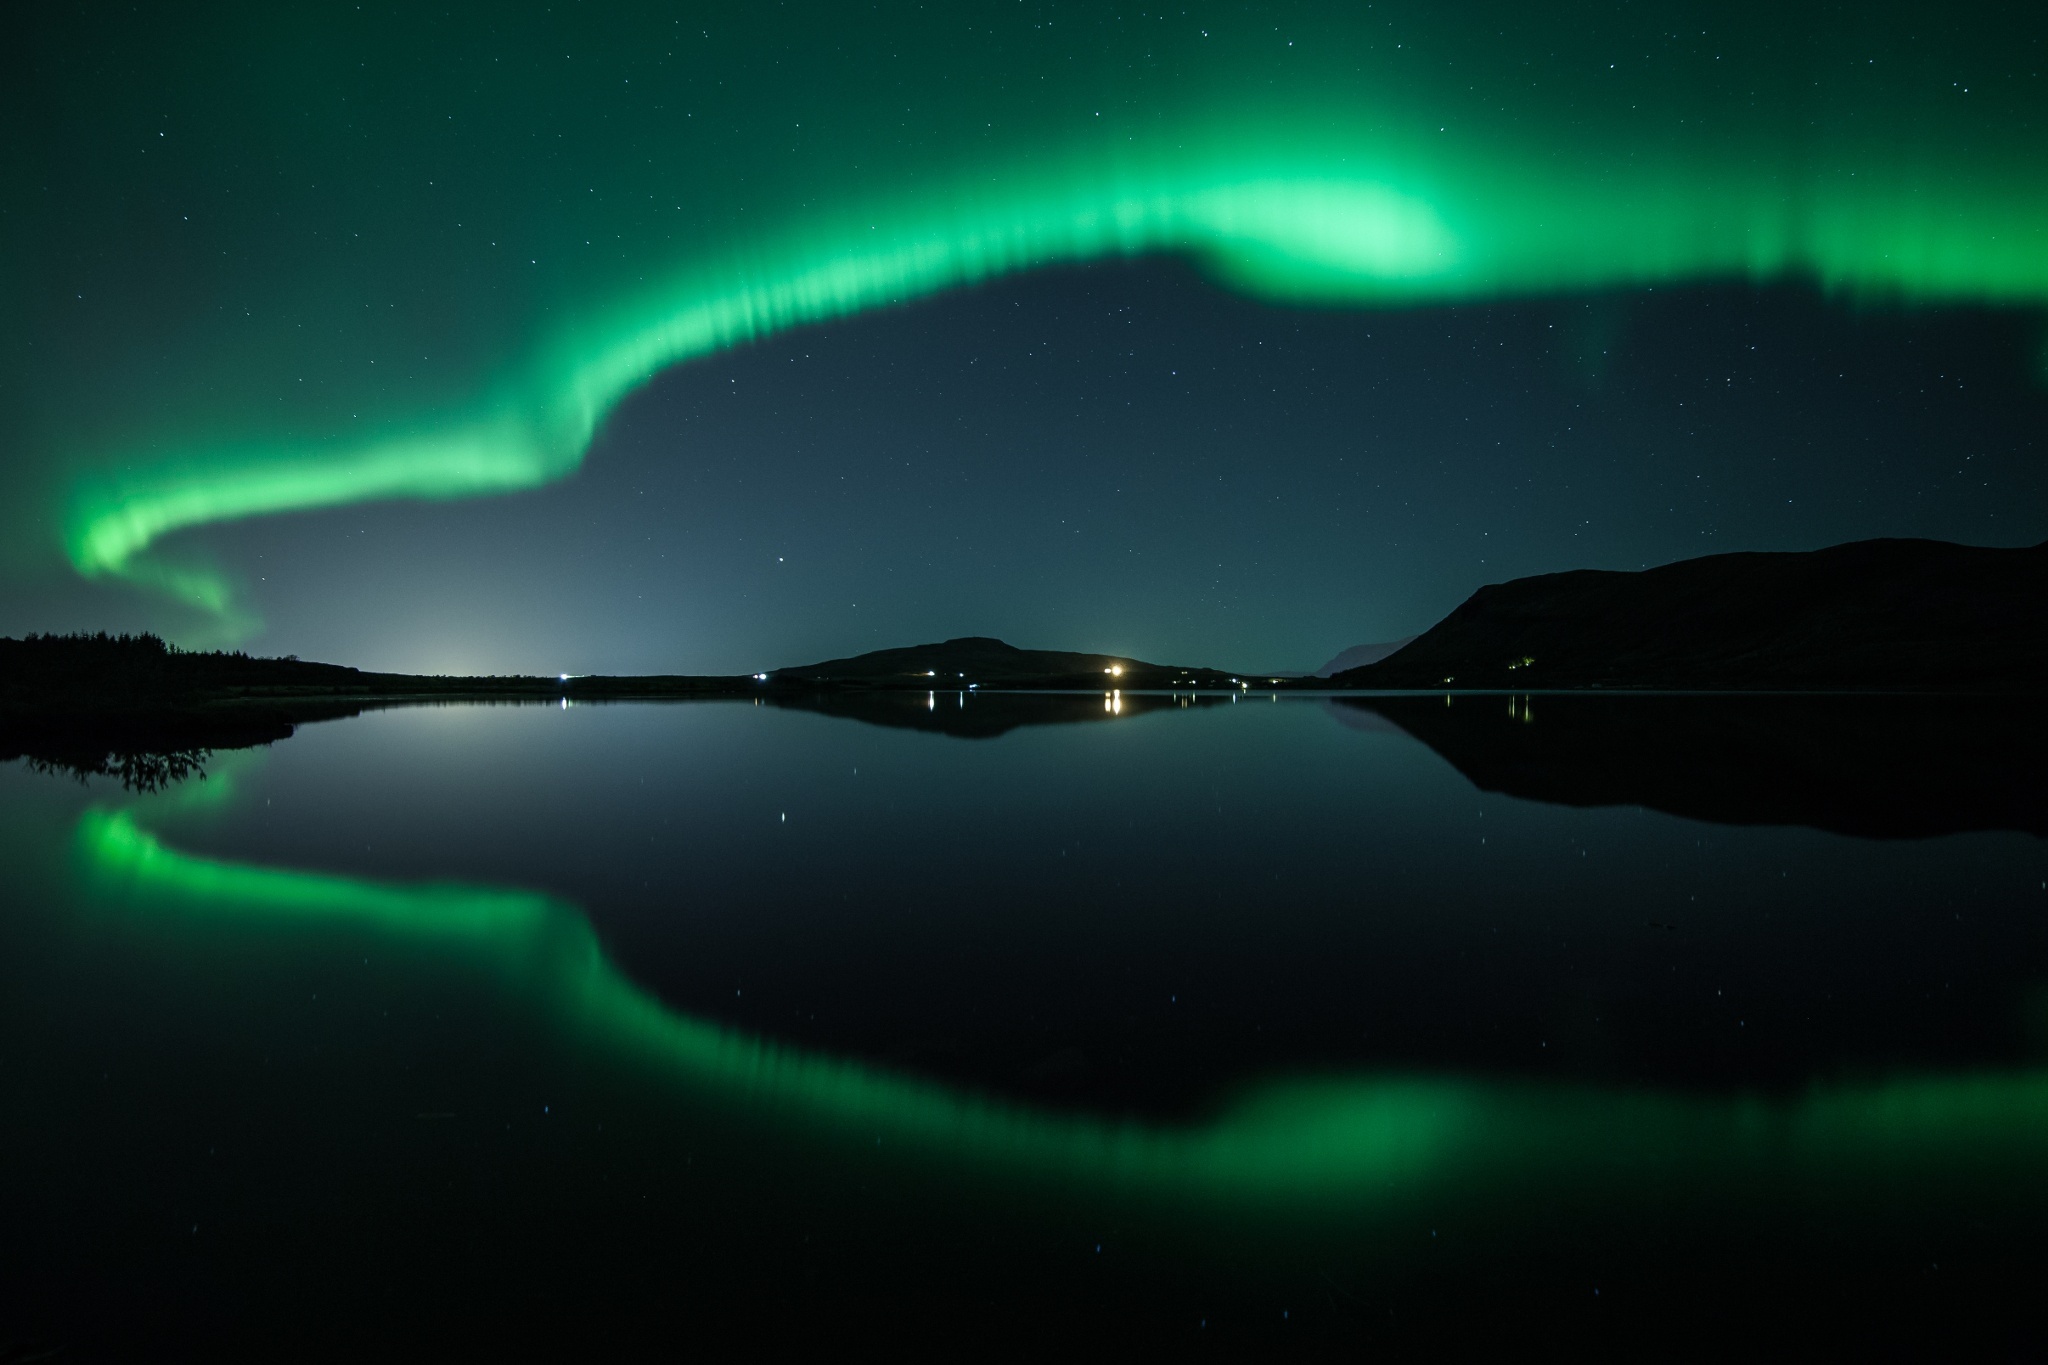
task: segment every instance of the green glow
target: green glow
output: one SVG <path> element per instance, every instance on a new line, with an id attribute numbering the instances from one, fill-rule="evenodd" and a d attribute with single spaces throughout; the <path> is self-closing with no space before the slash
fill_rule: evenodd
<path id="1" fill-rule="evenodd" d="M 1235 1219 L 1324 1222 L 1370 1237 L 1373 1217 L 1413 1203 L 1486 1205 L 1492 1219 L 1510 1220 L 1528 1198 L 1604 1219 L 1652 1208 L 1668 1219 L 1673 1189 L 1697 1218 L 1732 1217 L 1762 1201 L 1933 1215 L 1960 1190 L 1995 1191 L 2003 1208 L 2033 1208 L 2046 1196 L 2038 1156 L 2048 1135 L 2048 1074 L 2019 1073 L 1823 1088 L 1788 1103 L 1609 1093 L 1589 1089 L 1422 1078 L 1343 1078 L 1272 1083 L 1201 1125 L 1171 1129 L 1039 1112 L 846 1061 L 810 1055 L 673 1013 L 616 973 L 575 910 L 539 894 L 443 884 L 404 886 L 210 860 L 170 850 L 125 813 L 91 810 L 79 824 L 79 846 L 98 884 L 153 908 L 197 915 L 347 924 L 415 948 L 444 947 L 489 967 L 563 1035 L 605 1055 L 643 1063 L 671 1083 L 826 1138 L 867 1146 L 879 1138 L 969 1171 L 1152 1196 L 1167 1207 L 1229 1209 Z"/>
<path id="2" fill-rule="evenodd" d="M 1022 12 L 982 38 L 818 8 L 727 49 L 706 29 L 694 56 L 662 20 L 621 18 L 617 35 L 493 12 L 447 17 L 476 62 L 523 75 L 479 84 L 459 65 L 323 105 L 333 142 L 316 137 L 293 81 L 353 82 L 392 46 L 375 31 L 316 34 L 283 71 L 263 46 L 186 54 L 188 66 L 269 73 L 216 111 L 175 93 L 107 91 L 104 112 L 73 112 L 45 161 L 91 163 L 117 205 L 151 195 L 180 206 L 161 223 L 36 211 L 35 267 L 51 285 L 10 441 L 55 470 L 52 527 L 79 574 L 122 578 L 199 611 L 222 637 L 253 631 L 256 617 L 223 574 L 151 547 L 189 527 L 379 499 L 473 497 L 541 486 L 576 469 L 607 412 L 661 369 L 777 332 L 1028 269 L 1146 253 L 1187 254 L 1234 288 L 1302 304 L 1384 306 L 1715 279 L 1808 280 L 1834 292 L 1911 303 L 2048 304 L 2048 187 L 2036 145 L 2048 104 L 2022 16 L 1961 20 L 1937 39 L 1875 15 L 1838 29 L 1827 15 L 1760 10 L 1711 33 L 1589 7 L 1535 20 L 1512 5 L 1458 13 L 1393 5 L 1358 13 L 1278 6 L 1257 25 L 1223 14 L 1077 32 Z M 212 188 L 241 163 L 204 149 L 248 126 L 290 151 L 283 170 Z M 171 164 L 183 143 L 131 146 L 170 101 L 195 159 Z M 136 282 L 152 270 L 193 290 L 173 307 Z M 107 283 L 73 277 L 104 258 Z M 159 64 L 138 34 L 137 69 Z"/>
<path id="3" fill-rule="evenodd" d="M 93 489 L 80 498 L 69 548 L 82 573 L 122 575 L 222 619 L 233 610 L 233 590 L 217 577 L 197 570 L 173 570 L 138 557 L 155 539 L 184 527 L 287 511 L 392 497 L 453 498 L 537 486 L 574 469 L 603 415 L 626 394 L 666 366 L 785 329 L 1036 265 L 1161 249 L 1203 249 L 1280 288 L 1381 289 L 1391 297 L 1450 271 L 1454 244 L 1426 206 L 1376 184 L 1302 181 L 1214 185 L 1188 192 L 1139 193 L 1097 202 L 1013 205 L 976 220 L 893 231 L 884 250 L 857 252 L 843 239 L 788 250 L 781 265 L 756 282 L 738 270 L 674 290 L 613 318 L 586 347 L 568 348 L 525 411 L 484 412 L 473 423 L 354 448 L 281 450 L 211 460 L 195 455 L 153 475 Z"/>

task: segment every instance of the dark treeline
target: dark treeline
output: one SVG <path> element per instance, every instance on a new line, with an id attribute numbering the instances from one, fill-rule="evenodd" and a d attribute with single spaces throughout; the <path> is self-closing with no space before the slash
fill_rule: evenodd
<path id="1" fill-rule="evenodd" d="M 342 666 L 255 657 L 239 651 L 187 651 L 153 634 L 112 634 L 101 632 L 0 638 L 0 761 L 21 758 L 40 771 L 115 778 L 132 789 L 150 791 L 200 773 L 209 751 L 265 744 L 290 736 L 297 722 L 353 714 L 378 690 L 379 677 Z"/>
<path id="2" fill-rule="evenodd" d="M 123 695 L 167 700 L 194 692 L 237 687 L 331 688 L 358 685 L 368 676 L 344 666 L 303 662 L 295 658 L 258 658 L 243 652 L 185 651 L 153 634 L 32 634 L 20 639 L 0 638 L 0 699 L 58 702 L 69 696 L 81 702 L 103 703 Z"/>
<path id="3" fill-rule="evenodd" d="M 149 790 L 197 771 L 198 761 L 176 757 L 263 744 L 289 737 L 299 723 L 350 716 L 378 706 L 440 701 L 551 702 L 564 697 L 591 700 L 727 695 L 758 686 L 750 678 L 657 678 L 431 677 L 367 672 L 346 666 L 222 651 L 185 651 L 153 634 L 112 634 L 101 632 L 0 638 L 0 761 L 22 758 L 47 770 L 118 778 L 128 786 Z"/>
<path id="4" fill-rule="evenodd" d="M 260 700 L 281 701 L 425 698 L 470 699 L 696 695 L 752 687 L 750 680 L 732 678 L 651 677 L 645 678 L 502 676 L 426 676 L 362 671 L 348 666 L 234 652 L 183 650 L 152 634 L 114 635 L 103 632 L 0 638 L 0 715 L 39 717 L 145 711 L 182 712 Z"/>

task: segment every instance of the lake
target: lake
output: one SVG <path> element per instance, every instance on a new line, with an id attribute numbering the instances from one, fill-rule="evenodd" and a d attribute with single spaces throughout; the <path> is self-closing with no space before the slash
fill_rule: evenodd
<path id="1" fill-rule="evenodd" d="M 1253 694 L 883 694 L 663 704 L 402 707 L 310 726 L 272 747 L 198 755 L 205 776 L 145 771 L 133 782 L 0 765 L 0 1360 L 494 1351 L 551 1355 L 863 1344 L 1001 1358 L 1166 1345 L 1223 1352 L 1572 1344 L 1679 1355 L 1760 1340 L 1904 1350 L 1973 1333 L 2022 1355 L 2048 1346 L 2034 1309 L 2048 1244 L 2048 727 L 2023 704 L 1968 699 L 1507 696 L 1325 697 Z"/>

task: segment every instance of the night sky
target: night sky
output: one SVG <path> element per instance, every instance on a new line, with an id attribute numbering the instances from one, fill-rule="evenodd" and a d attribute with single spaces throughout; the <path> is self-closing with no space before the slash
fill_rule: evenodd
<path id="1" fill-rule="evenodd" d="M 1308 670 L 1346 646 L 1419 632 L 1481 584 L 1523 574 L 1905 534 L 2011 546 L 2048 539 L 2048 27 L 2021 7 L 1565 6 L 1263 6 L 597 7 L 216 7 L 162 15 L 73 7 L 40 14 L 1 57 L 6 192 L 0 202 L 0 631 L 155 628 L 176 640 L 416 671 L 737 672 L 958 634 L 1223 667 Z"/>

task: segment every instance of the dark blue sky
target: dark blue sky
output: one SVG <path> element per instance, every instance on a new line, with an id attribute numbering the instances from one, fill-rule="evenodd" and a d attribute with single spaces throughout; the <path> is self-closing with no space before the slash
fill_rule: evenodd
<path id="1" fill-rule="evenodd" d="M 957 634 L 1248 670 L 1309 669 L 1347 646 L 1421 631 L 1488 580 L 1902 534 L 2017 546 L 2048 538 L 2048 177 L 2048 31 L 2018 5 L 1566 4 L 1253 1 L 1160 10 L 993 0 L 946 5 L 266 5 L 225 1 L 163 12 L 82 3 L 34 9 L 0 51 L 0 630 L 159 629 L 175 640 L 421 671 L 745 671 Z"/>
<path id="2" fill-rule="evenodd" d="M 1246 300 L 1171 260 L 1040 273 L 773 339 L 664 373 L 611 416 L 579 475 L 535 493 L 449 504 L 371 504 L 193 532 L 247 579 L 270 629 L 255 647 L 381 667 L 435 671 L 740 671 L 959 634 L 1251 669 L 1309 669 L 1347 645 L 1419 632 L 1484 582 L 1574 567 L 1632 568 L 1720 550 L 1801 549 L 1887 534 L 2017 546 L 2048 538 L 2048 396 L 2035 371 L 2038 322 L 2027 312 L 1846 306 L 1802 288 L 1697 287 L 1419 309 L 1287 308 Z M 15 608 L 18 629 L 97 624 Z"/>

